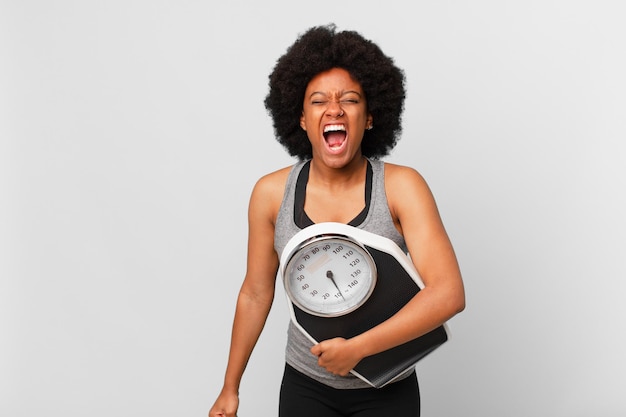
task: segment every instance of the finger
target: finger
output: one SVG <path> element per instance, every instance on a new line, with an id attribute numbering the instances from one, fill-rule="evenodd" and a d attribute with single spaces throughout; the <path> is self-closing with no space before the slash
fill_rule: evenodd
<path id="1" fill-rule="evenodd" d="M 310 350 L 311 353 L 316 356 L 320 356 L 322 353 L 321 343 L 316 345 L 314 345 Z"/>

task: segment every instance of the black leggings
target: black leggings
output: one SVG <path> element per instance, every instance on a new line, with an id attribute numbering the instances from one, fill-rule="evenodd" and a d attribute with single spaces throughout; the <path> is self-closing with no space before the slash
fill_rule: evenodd
<path id="1" fill-rule="evenodd" d="M 417 378 L 415 373 L 404 379 L 378 389 L 374 388 L 350 389 L 335 389 L 312 379 L 287 365 L 284 374 L 281 386 L 279 408 L 279 417 L 378 417 L 383 416 L 406 417 L 420 417 L 420 398 Z"/>

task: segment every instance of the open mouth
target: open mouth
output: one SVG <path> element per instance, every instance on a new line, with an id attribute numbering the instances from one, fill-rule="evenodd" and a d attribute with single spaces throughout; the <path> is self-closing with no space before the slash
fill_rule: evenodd
<path id="1" fill-rule="evenodd" d="M 335 125 L 329 125 L 325 126 L 323 134 L 327 144 L 330 149 L 337 149 L 341 147 L 344 143 L 346 138 L 346 133 L 345 126 L 341 124 Z"/>

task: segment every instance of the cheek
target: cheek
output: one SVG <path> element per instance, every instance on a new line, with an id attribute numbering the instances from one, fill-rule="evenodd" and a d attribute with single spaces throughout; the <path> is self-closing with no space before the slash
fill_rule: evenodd
<path id="1" fill-rule="evenodd" d="M 316 135 L 319 128 L 319 120 L 316 116 L 309 113 L 309 114 L 301 116 L 299 124 L 302 129 L 308 133 L 306 134 L 311 134 Z"/>

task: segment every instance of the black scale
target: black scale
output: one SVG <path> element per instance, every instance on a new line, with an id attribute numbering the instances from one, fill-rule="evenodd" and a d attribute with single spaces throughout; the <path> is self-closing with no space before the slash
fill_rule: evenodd
<path id="1" fill-rule="evenodd" d="M 315 224 L 300 231 L 286 245 L 281 258 L 281 273 L 287 296 L 292 320 L 298 329 L 313 343 L 336 337 L 350 338 L 369 330 L 392 316 L 411 300 L 425 286 L 410 259 L 394 242 L 384 237 L 345 224 L 328 222 Z M 351 373 L 373 386 L 379 388 L 387 384 L 413 367 L 420 360 L 450 339 L 448 325 L 443 324 L 423 336 L 383 352 L 365 358 L 357 364 Z"/>

